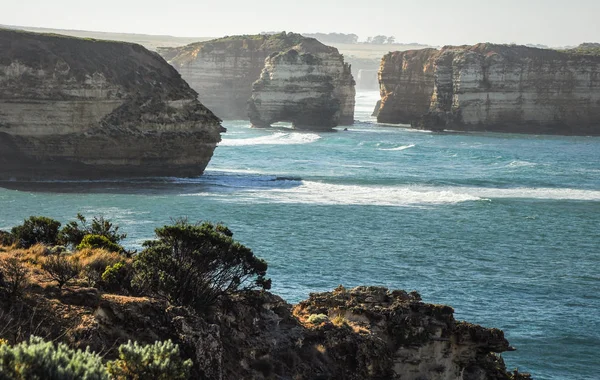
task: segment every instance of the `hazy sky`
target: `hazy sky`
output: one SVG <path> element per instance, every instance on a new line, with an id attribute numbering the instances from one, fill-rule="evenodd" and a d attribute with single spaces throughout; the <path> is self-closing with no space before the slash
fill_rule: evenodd
<path id="1" fill-rule="evenodd" d="M 356 33 L 362 39 L 378 34 L 395 35 L 398 42 L 418 42 L 436 45 L 484 42 L 497 42 L 536 43 L 556 46 L 573 45 L 582 42 L 600 42 L 600 0 L 453 0 L 408 0 L 306 0 L 296 1 L 274 0 L 173 0 L 169 1 L 161 0 L 1 0 L 0 24 L 86 30 L 185 36 L 216 36 L 257 33 L 263 31 L 328 32 Z"/>

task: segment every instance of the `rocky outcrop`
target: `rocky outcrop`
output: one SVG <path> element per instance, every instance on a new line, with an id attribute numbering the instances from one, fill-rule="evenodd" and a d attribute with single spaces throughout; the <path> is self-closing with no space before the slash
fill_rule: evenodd
<path id="1" fill-rule="evenodd" d="M 328 130 L 341 124 L 352 124 L 355 98 L 354 81 L 349 67 L 335 48 L 328 47 L 315 40 L 307 40 L 284 52 L 274 54 L 267 58 L 260 79 L 254 83 L 249 104 L 249 118 L 254 127 L 268 127 L 273 123 L 280 121 L 290 121 L 295 129 Z"/>
<path id="2" fill-rule="evenodd" d="M 0 179 L 45 179 L 154 176 L 196 176 L 201 174 L 208 163 L 223 131 L 218 118 L 198 101 L 196 92 L 189 87 L 177 72 L 158 55 L 136 44 L 94 40 L 7 30 L 0 30 Z"/>
<path id="3" fill-rule="evenodd" d="M 380 122 L 401 123 L 411 123 L 414 127 L 435 130 L 498 131 L 502 132 L 577 135 L 600 135 L 600 55 L 591 53 L 589 47 L 565 51 L 561 51 L 508 45 L 479 44 L 474 46 L 446 47 L 438 51 L 432 49 L 399 53 L 390 53 L 383 58 L 379 74 L 382 103 L 378 118 Z"/>
<path id="4" fill-rule="evenodd" d="M 298 34 L 284 32 L 276 35 L 251 35 L 227 37 L 210 41 L 197 43 L 178 48 L 169 48 L 159 49 L 160 54 L 172 64 L 199 94 L 199 99 L 220 117 L 226 119 L 248 119 L 248 102 L 253 94 L 253 83 L 261 78 L 263 70 L 270 70 L 274 55 L 287 53 L 292 48 L 303 54 L 312 53 L 314 59 L 312 64 L 289 65 L 284 68 L 297 80 L 294 84 L 294 91 L 312 92 L 320 84 L 313 81 L 323 80 L 322 87 L 335 86 L 333 93 L 339 103 L 338 116 L 338 124 L 352 124 L 354 112 L 354 82 L 351 75 L 349 65 L 344 64 L 343 57 L 335 48 L 327 47 L 314 39 L 304 37 Z M 266 94 L 266 96 L 284 95 L 288 100 L 294 98 L 298 92 L 287 93 L 276 87 L 277 94 Z M 305 70 L 317 70 L 312 78 Z M 307 77 L 305 81 L 301 81 L 300 77 Z"/>
<path id="5" fill-rule="evenodd" d="M 53 339 L 65 340 L 73 346 L 90 348 L 112 358 L 118 345 L 130 339 L 144 343 L 171 339 L 180 345 L 183 353 L 194 360 L 195 378 L 222 380 L 235 379 L 335 379 L 362 380 L 369 379 L 492 380 L 529 379 L 527 375 L 507 372 L 499 353 L 512 350 L 502 331 L 456 321 L 451 307 L 423 303 L 417 292 L 391 291 L 377 287 L 360 287 L 349 290 L 339 287 L 333 292 L 311 294 L 309 299 L 293 306 L 269 292 L 251 292 L 224 300 L 222 304 L 200 315 L 186 308 L 169 306 L 164 300 L 94 293 L 91 297 L 89 289 L 64 290 L 62 295 L 31 296 L 38 312 L 31 314 L 22 306 L 16 316 L 23 316 L 23 327 L 18 329 L 18 319 L 11 319 L 10 332 L 27 335 L 29 328 L 35 327 L 38 333 Z M 0 322 L 10 314 L 0 314 Z M 18 337 L 4 334 L 11 341 Z"/>

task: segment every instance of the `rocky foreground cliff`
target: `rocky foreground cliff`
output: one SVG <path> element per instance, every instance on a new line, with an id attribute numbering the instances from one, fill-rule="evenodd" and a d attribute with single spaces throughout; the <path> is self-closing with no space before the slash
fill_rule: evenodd
<path id="1" fill-rule="evenodd" d="M 479 44 L 473 46 L 445 47 L 440 50 L 432 49 L 390 53 L 383 57 L 379 73 L 381 103 L 378 115 L 378 122 L 410 124 L 414 127 L 435 130 L 497 131 L 502 132 L 578 135 L 600 135 L 600 54 L 589 48 L 560 51 L 509 45 Z"/>
<path id="2" fill-rule="evenodd" d="M 9 328 L 2 331 L 3 338 L 11 342 L 32 333 L 68 343 L 71 347 L 89 348 L 110 359 L 117 355 L 116 348 L 131 339 L 145 345 L 167 338 L 178 344 L 184 357 L 193 359 L 192 377 L 210 380 L 259 379 L 330 379 L 363 380 L 367 379 L 438 380 L 530 380 L 529 375 L 507 371 L 500 353 L 512 350 L 502 331 L 455 320 L 451 307 L 423 303 L 416 292 L 392 291 L 376 287 L 359 287 L 351 290 L 340 287 L 332 292 L 311 294 L 310 298 L 294 306 L 267 292 L 253 292 L 231 298 L 205 316 L 186 308 L 170 306 L 163 300 L 100 293 L 94 288 L 43 289 L 33 290 L 24 303 L 5 308 L 0 319 Z"/>
<path id="3" fill-rule="evenodd" d="M 314 127 L 318 129 L 327 129 L 337 125 L 353 124 L 355 97 L 355 83 L 348 65 L 337 49 L 326 46 L 314 39 L 304 37 L 298 34 L 284 33 L 272 35 L 233 36 L 176 48 L 159 49 L 160 53 L 172 64 L 199 94 L 199 99 L 220 117 L 226 119 L 252 119 L 256 126 L 266 126 L 277 121 L 295 122 L 301 127 Z M 323 111 L 326 115 L 320 118 L 315 114 L 311 123 L 298 119 L 299 109 L 308 104 L 304 114 Z"/>
<path id="4" fill-rule="evenodd" d="M 134 44 L 7 30 L 0 30 L 0 179 L 45 179 L 153 176 L 196 176 L 201 174 L 208 163 L 223 131 L 219 118 L 199 102 L 196 93 L 164 59 L 139 45 Z"/>

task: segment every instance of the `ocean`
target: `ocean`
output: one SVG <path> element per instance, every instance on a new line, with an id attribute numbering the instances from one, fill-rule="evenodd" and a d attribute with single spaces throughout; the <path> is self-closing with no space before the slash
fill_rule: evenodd
<path id="1" fill-rule="evenodd" d="M 143 241 L 152 238 L 154 229 L 178 217 L 226 223 L 236 238 L 268 262 L 274 292 L 292 303 L 306 298 L 310 292 L 329 291 L 337 286 L 378 285 L 420 292 L 425 302 L 451 305 L 457 319 L 502 329 L 517 351 L 502 354 L 509 368 L 532 373 L 535 379 L 598 379 L 600 332 L 600 138 L 478 133 L 432 133 L 376 123 L 370 115 L 378 96 L 377 92 L 358 93 L 355 125 L 329 133 L 291 132 L 284 123 L 270 130 L 251 129 L 247 121 L 224 122 L 228 129 L 204 176 L 197 178 L 156 178 L 114 181 L 48 182 L 27 185 L 11 183 L 9 189 L 0 189 L 0 229 L 8 229 L 31 215 L 45 215 L 67 223 L 79 212 L 87 216 L 102 215 L 113 220 L 128 236 L 125 246 L 139 249 Z"/>

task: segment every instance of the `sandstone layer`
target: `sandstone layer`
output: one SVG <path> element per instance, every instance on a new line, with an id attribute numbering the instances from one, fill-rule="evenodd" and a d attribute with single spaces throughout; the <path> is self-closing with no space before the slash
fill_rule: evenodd
<path id="1" fill-rule="evenodd" d="M 0 179 L 49 179 L 150 176 L 196 176 L 202 173 L 209 161 L 224 129 L 220 126 L 220 119 L 198 101 L 196 93 L 164 59 L 136 44 L 94 40 L 8 30 L 0 30 Z"/>
<path id="2" fill-rule="evenodd" d="M 512 350 L 502 331 L 456 321 L 451 307 L 423 303 L 416 292 L 392 291 L 376 287 L 359 287 L 351 290 L 340 287 L 332 292 L 311 294 L 310 298 L 294 306 L 267 292 L 252 292 L 229 298 L 202 316 L 189 309 L 170 306 L 163 300 L 103 294 L 92 288 L 79 288 L 63 290 L 41 289 L 23 304 L 13 305 L 10 313 L 0 315 L 0 321 L 8 315 L 13 316 L 3 337 L 10 341 L 29 334 L 32 328 L 47 338 L 65 341 L 74 347 L 88 347 L 111 358 L 115 356 L 116 347 L 130 339 L 142 343 L 170 339 L 179 344 L 183 353 L 194 361 L 194 378 L 213 380 L 246 379 L 343 379 L 348 380 L 387 379 L 418 380 L 527 380 L 529 375 L 508 372 L 499 353 Z M 29 302 L 36 307 L 37 313 L 29 313 Z"/>
<path id="3" fill-rule="evenodd" d="M 317 63 L 311 66 L 322 74 L 329 73 L 337 73 L 341 62 L 343 77 L 332 77 L 330 81 L 336 86 L 334 93 L 339 99 L 339 125 L 353 124 L 354 108 L 354 81 L 350 73 L 350 67 L 343 62 L 343 56 L 334 48 L 327 47 L 314 39 L 304 37 L 298 34 L 284 32 L 273 35 L 253 35 L 235 36 L 197 43 L 178 48 L 167 48 L 159 49 L 160 54 L 180 72 L 182 76 L 199 94 L 199 99 L 222 119 L 248 119 L 248 103 L 253 93 L 253 83 L 259 80 L 271 56 L 284 53 L 301 44 L 296 50 L 308 53 L 307 48 L 312 48 L 321 61 L 320 67 Z M 286 67 L 300 72 L 290 72 L 297 79 L 308 74 L 302 70 L 311 69 L 305 65 Z M 306 91 L 310 91 L 315 84 L 309 78 L 306 82 L 298 81 L 294 84 L 300 87 L 307 86 Z M 327 64 L 338 65 L 334 68 L 324 67 Z M 287 94 L 287 99 L 292 96 Z"/>
<path id="4" fill-rule="evenodd" d="M 315 40 L 307 40 L 284 52 L 273 54 L 267 58 L 260 79 L 253 84 L 252 96 L 249 102 L 249 119 L 255 127 L 268 127 L 275 122 L 282 121 L 292 122 L 294 129 L 328 130 L 341 124 L 352 124 L 353 118 L 355 95 L 354 82 L 349 65 L 345 64 L 343 58 L 335 48 L 326 46 Z"/>
<path id="5" fill-rule="evenodd" d="M 435 130 L 497 131 L 502 132 L 576 135 L 600 135 L 600 56 L 589 49 L 574 49 L 569 52 L 510 45 L 479 44 L 473 46 L 445 47 L 440 50 L 428 49 L 418 51 L 396 52 L 384 56 L 379 72 L 380 88 L 382 101 L 378 116 L 380 122 L 412 124 L 414 127 Z"/>

